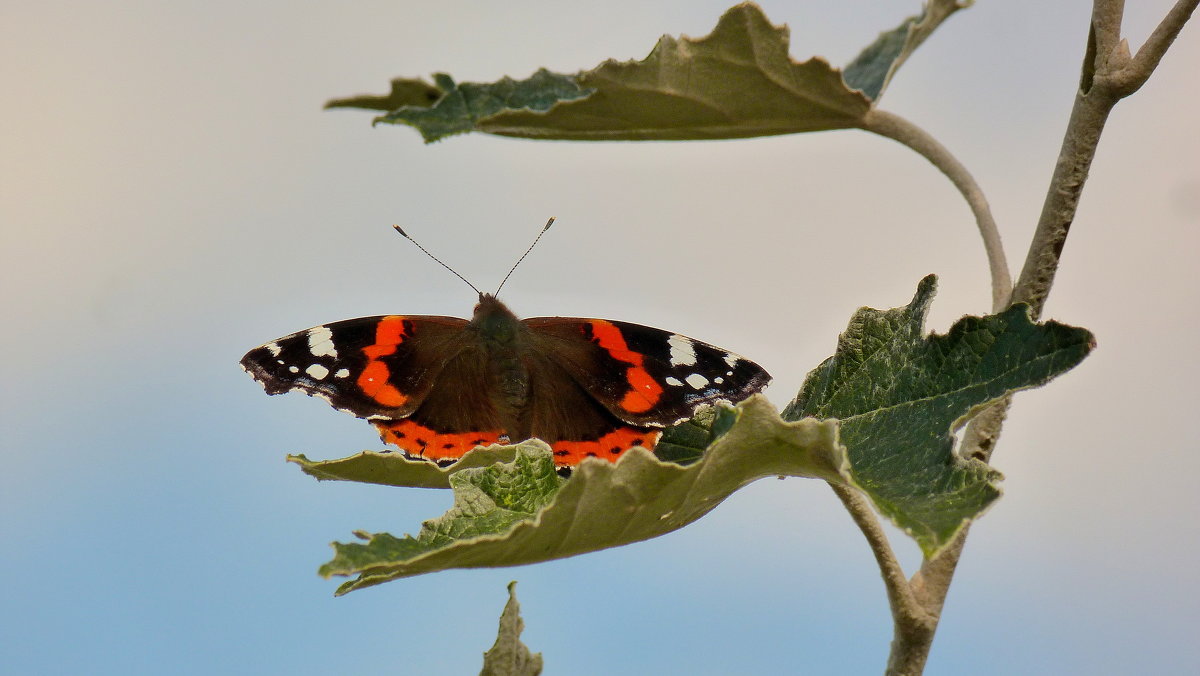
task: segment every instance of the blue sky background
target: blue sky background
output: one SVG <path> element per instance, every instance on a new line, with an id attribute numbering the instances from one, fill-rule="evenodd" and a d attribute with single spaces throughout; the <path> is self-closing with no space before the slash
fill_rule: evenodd
<path id="1" fill-rule="evenodd" d="M 669 328 L 753 356 L 777 377 L 767 394 L 781 407 L 831 349 L 854 308 L 905 304 L 923 274 L 942 276 L 930 328 L 989 309 L 987 270 L 970 213 L 940 174 L 900 145 L 856 131 L 731 142 L 626 144 L 543 143 L 470 135 L 427 146 L 409 129 L 369 127 L 369 114 L 319 109 L 327 98 L 386 90 L 389 78 L 446 71 L 463 81 L 525 76 L 540 66 L 566 72 L 645 55 L 661 33 L 706 35 L 727 4 L 720 2 L 155 2 L 0 3 L 0 67 L 7 90 L 0 114 L 0 276 L 6 384 L 0 392 L 0 665 L 11 674 L 254 674 L 477 673 L 512 579 L 518 579 L 528 645 L 545 655 L 548 674 L 880 673 L 892 633 L 881 581 L 863 539 L 824 484 L 796 479 L 755 483 L 695 525 L 654 542 L 518 569 L 455 571 L 401 581 L 338 598 L 314 570 L 352 530 L 407 532 L 449 507 L 449 493 L 313 481 L 282 460 L 288 452 L 326 459 L 379 446 L 371 427 L 303 396 L 268 397 L 236 365 L 247 348 L 291 331 L 338 319 L 385 313 L 469 314 L 471 291 L 390 231 L 397 222 L 481 287 L 494 286 L 548 215 L 560 222 L 505 288 L 505 299 L 518 314 L 611 317 Z M 1200 34 L 1190 25 L 1145 89 L 1115 109 L 1094 167 L 1045 316 L 1093 329 L 1100 347 L 1081 367 L 1045 389 L 1019 395 L 995 458 L 1007 495 L 974 527 L 926 673 L 1186 674 L 1200 672 L 1196 430 L 1200 157 L 1195 80 Z M 987 1 L 954 17 L 900 72 L 882 104 L 934 133 L 972 170 L 992 201 L 1016 273 L 1036 220 L 1078 77 L 1089 4 Z M 763 2 L 769 18 L 791 24 L 794 57 L 822 54 L 838 65 L 917 7 L 915 2 Z M 1170 2 L 1129 3 L 1126 31 L 1135 50 Z M 915 546 L 898 534 L 894 540 L 910 570 L 919 562 Z"/>

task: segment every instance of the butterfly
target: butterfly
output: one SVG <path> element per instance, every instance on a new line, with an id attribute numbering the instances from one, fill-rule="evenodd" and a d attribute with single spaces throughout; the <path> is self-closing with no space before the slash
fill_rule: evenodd
<path id="1" fill-rule="evenodd" d="M 669 331 L 622 321 L 563 317 L 519 318 L 493 294 L 479 293 L 472 318 L 419 315 L 386 315 L 344 320 L 293 333 L 248 351 L 240 365 L 271 394 L 298 391 L 327 400 L 333 407 L 365 419 L 377 428 L 383 441 L 398 447 L 408 456 L 450 465 L 474 447 L 538 438 L 550 445 L 557 467 L 572 467 L 590 456 L 614 461 L 635 445 L 652 451 L 664 428 L 690 419 L 700 407 L 719 401 L 739 402 L 765 387 L 771 378 L 761 366 L 730 351 Z"/>

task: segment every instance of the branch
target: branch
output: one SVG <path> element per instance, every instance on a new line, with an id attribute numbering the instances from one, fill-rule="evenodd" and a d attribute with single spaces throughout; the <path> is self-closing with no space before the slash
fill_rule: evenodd
<path id="1" fill-rule="evenodd" d="M 1095 45 L 1093 57 L 1096 61 L 1090 65 L 1096 70 L 1112 70 L 1108 65 L 1108 59 L 1119 47 L 1121 43 L 1120 35 L 1124 8 L 1124 0 L 1095 0 L 1093 6 L 1092 19 L 1090 28 Z"/>
<path id="2" fill-rule="evenodd" d="M 891 607 L 894 615 L 902 614 L 916 616 L 924 614 L 916 602 L 909 585 L 908 580 L 892 549 L 880 522 L 869 503 L 857 489 L 842 484 L 828 483 L 832 489 L 845 506 L 855 523 L 864 534 L 879 565 Z"/>
<path id="3" fill-rule="evenodd" d="M 937 615 L 928 612 L 915 594 L 887 539 L 881 524 L 866 498 L 856 489 L 844 485 L 829 483 L 832 488 L 866 538 L 880 568 L 893 617 L 894 633 L 887 675 L 918 674 L 925 663 L 937 624 Z"/>
<path id="4" fill-rule="evenodd" d="M 1119 40 L 1121 0 L 1097 0 L 1089 40 L 1089 54 L 1083 66 L 1084 72 L 1035 234 L 1013 295 L 1013 302 L 1029 302 L 1036 318 L 1040 315 L 1056 273 L 1063 248 L 1078 207 L 1080 196 L 1102 132 L 1109 114 L 1118 101 L 1137 90 L 1146 80 L 1197 5 L 1197 0 L 1180 0 L 1158 27 L 1134 60 L 1129 58 L 1124 42 Z"/>
<path id="5" fill-rule="evenodd" d="M 1135 92 L 1146 82 L 1199 4 L 1200 0 L 1179 0 L 1172 8 L 1141 47 L 1131 61 L 1115 79 L 1115 84 L 1120 87 L 1122 96 L 1127 96 Z"/>
<path id="6" fill-rule="evenodd" d="M 966 200 L 974 216 L 985 247 L 991 274 L 993 311 L 1001 311 L 1009 305 L 1012 282 L 1000 235 L 985 196 L 967 169 L 939 142 L 920 128 L 901 117 L 878 109 L 872 109 L 863 118 L 861 128 L 895 140 L 922 155 L 950 179 Z"/>

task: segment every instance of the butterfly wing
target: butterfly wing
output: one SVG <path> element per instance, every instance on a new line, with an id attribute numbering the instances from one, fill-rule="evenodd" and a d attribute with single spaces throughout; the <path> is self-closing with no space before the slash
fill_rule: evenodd
<path id="1" fill-rule="evenodd" d="M 761 390 L 770 380 L 769 374 L 756 363 L 718 347 L 674 333 L 642 325 L 610 320 L 553 317 L 524 319 L 533 336 L 536 350 L 554 361 L 589 395 L 621 421 L 637 427 L 661 427 L 675 424 L 691 417 L 700 406 L 722 400 L 738 402 Z"/>
<path id="2" fill-rule="evenodd" d="M 242 367 L 262 384 L 268 394 L 299 391 L 325 399 L 335 407 L 359 417 L 375 420 L 395 420 L 407 417 L 421 406 L 442 370 L 468 346 L 466 320 L 452 317 L 390 315 L 347 320 L 319 326 L 272 341 L 250 351 L 241 360 Z"/>
<path id="3" fill-rule="evenodd" d="M 474 447 L 520 440 L 511 435 L 512 419 L 498 411 L 493 386 L 495 371 L 486 347 L 476 340 L 463 346 L 454 357 L 448 360 L 428 388 L 420 404 L 405 419 L 373 421 L 385 442 L 398 446 L 410 456 L 445 463 L 454 462 Z"/>
<path id="4" fill-rule="evenodd" d="M 662 430 L 630 424 L 616 416 L 590 393 L 561 363 L 557 353 L 548 353 L 539 349 L 531 349 L 525 355 L 524 362 L 529 374 L 529 402 L 521 421 L 520 436 L 540 438 L 550 444 L 556 463 L 561 466 L 575 466 L 588 457 L 597 457 L 613 461 L 630 448 L 638 446 L 653 450 Z"/>

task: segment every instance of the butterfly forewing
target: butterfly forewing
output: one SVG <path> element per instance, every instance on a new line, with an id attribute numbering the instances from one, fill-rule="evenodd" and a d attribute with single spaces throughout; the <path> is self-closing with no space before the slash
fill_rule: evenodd
<path id="1" fill-rule="evenodd" d="M 540 351 L 551 356 L 580 386 L 620 420 L 639 426 L 668 426 L 690 418 L 700 406 L 720 401 L 738 402 L 765 387 L 771 377 L 756 363 L 712 345 L 670 332 L 642 325 L 610 320 L 552 317 L 524 319 L 535 338 Z"/>
<path id="2" fill-rule="evenodd" d="M 347 320 L 324 325 L 289 335 L 251 350 L 241 360 L 242 367 L 263 385 L 269 395 L 298 390 L 328 400 L 334 407 L 362 418 L 397 419 L 406 417 L 420 406 L 447 362 L 456 356 L 467 344 L 465 337 L 466 320 L 452 317 L 391 315 Z"/>

